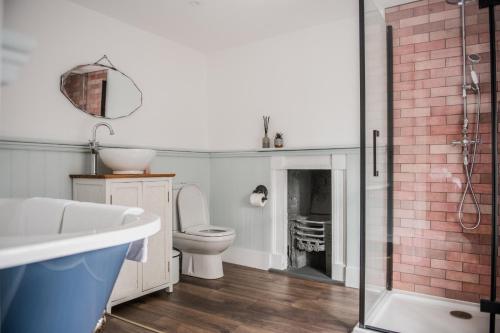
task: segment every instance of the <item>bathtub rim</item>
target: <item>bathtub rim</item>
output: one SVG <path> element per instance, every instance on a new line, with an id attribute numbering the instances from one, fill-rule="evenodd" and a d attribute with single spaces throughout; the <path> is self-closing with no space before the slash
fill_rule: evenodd
<path id="1" fill-rule="evenodd" d="M 102 229 L 97 231 L 91 230 L 87 232 L 73 233 L 66 233 L 51 235 L 44 235 L 28 237 L 26 236 L 16 236 L 0 237 L 0 269 L 4 269 L 48 260 L 86 252 L 115 246 L 131 242 L 149 237 L 160 231 L 161 227 L 160 217 L 155 214 L 144 213 L 138 216 L 137 220 L 118 226 Z"/>

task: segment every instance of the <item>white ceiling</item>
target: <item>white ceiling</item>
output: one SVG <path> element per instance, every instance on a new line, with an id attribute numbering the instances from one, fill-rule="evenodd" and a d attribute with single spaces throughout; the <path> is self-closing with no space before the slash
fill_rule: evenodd
<path id="1" fill-rule="evenodd" d="M 210 52 L 259 40 L 332 21 L 357 15 L 357 1 L 353 0 L 68 0 L 75 3 L 150 32 L 154 33 L 203 52 Z"/>
<path id="2" fill-rule="evenodd" d="M 385 9 L 395 6 L 405 4 L 407 4 L 418 0 L 371 0 L 365 2 L 365 9 L 366 11 L 377 10 L 383 15 L 381 16 L 385 16 Z"/>

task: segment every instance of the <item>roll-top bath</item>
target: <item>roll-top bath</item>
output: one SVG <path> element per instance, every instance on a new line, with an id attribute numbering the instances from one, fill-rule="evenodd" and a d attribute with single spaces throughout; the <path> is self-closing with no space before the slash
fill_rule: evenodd
<path id="1" fill-rule="evenodd" d="M 0 308 L 1 324 L 0 329 L 2 333 L 19 332 L 56 333 L 60 332 L 85 333 L 92 332 L 106 305 L 123 262 L 125 258 L 143 262 L 147 256 L 147 238 L 160 230 L 160 220 L 158 216 L 144 213 L 143 209 L 46 198 L 32 198 L 30 199 L 0 199 Z M 27 321 L 22 319 L 29 316 L 32 320 Z"/>

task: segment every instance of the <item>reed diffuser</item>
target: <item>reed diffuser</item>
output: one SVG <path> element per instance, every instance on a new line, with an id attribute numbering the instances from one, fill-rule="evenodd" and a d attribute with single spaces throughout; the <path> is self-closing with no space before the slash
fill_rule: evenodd
<path id="1" fill-rule="evenodd" d="M 270 116 L 263 116 L 264 125 L 264 129 L 265 135 L 262 140 L 262 148 L 270 148 L 271 142 L 270 138 L 268 136 L 269 124 L 270 120 Z"/>

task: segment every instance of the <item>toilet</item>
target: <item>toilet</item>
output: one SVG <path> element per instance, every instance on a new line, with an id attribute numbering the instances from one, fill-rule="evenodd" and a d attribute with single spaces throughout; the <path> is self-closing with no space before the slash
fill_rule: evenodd
<path id="1" fill-rule="evenodd" d="M 177 229 L 173 233 L 173 243 L 175 248 L 179 249 L 182 253 L 182 274 L 205 279 L 217 279 L 223 277 L 222 259 L 221 255 L 233 242 L 235 238 L 235 231 L 230 228 L 210 225 L 208 209 L 206 199 L 197 185 L 185 185 L 179 191 L 177 198 L 177 212 L 178 222 Z"/>

